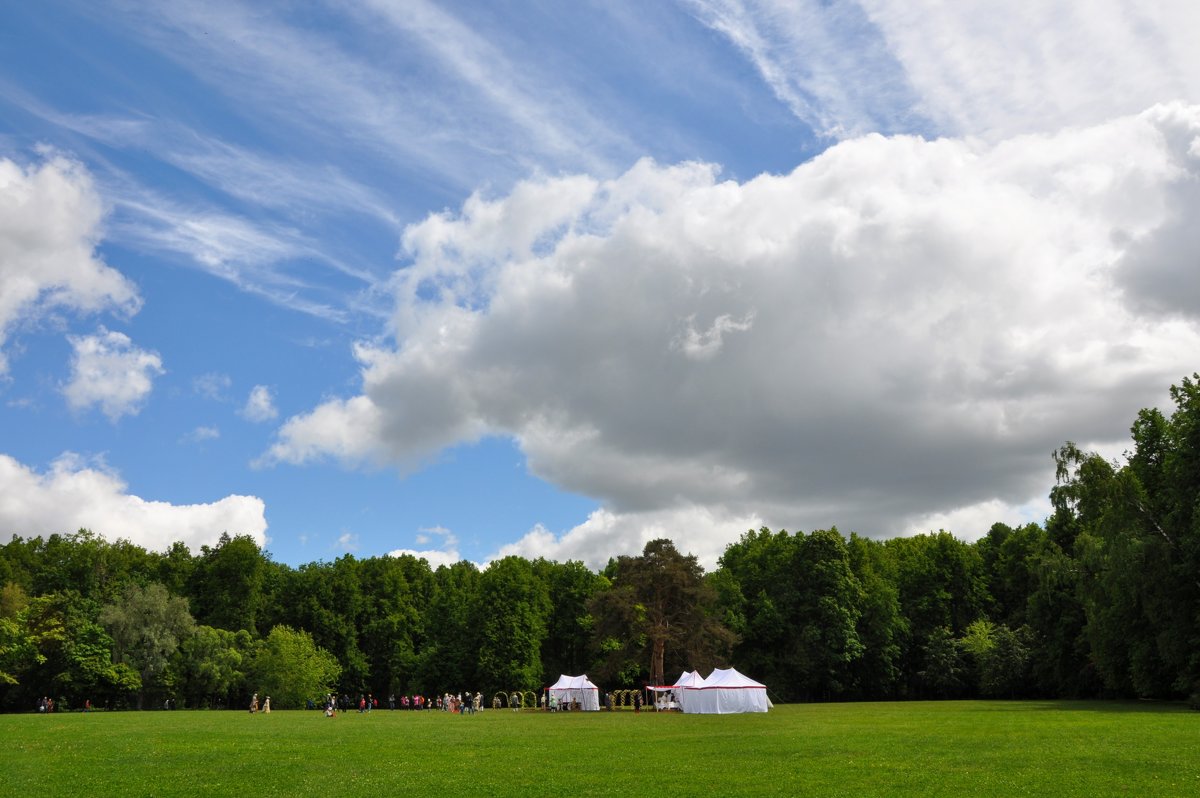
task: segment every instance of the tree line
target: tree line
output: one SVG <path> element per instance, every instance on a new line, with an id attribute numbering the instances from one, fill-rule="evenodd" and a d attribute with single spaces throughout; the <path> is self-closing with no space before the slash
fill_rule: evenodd
<path id="1" fill-rule="evenodd" d="M 1015 528 L 998 523 L 973 544 L 943 532 L 879 541 L 834 529 L 803 532 L 751 530 L 728 548 L 710 573 L 668 539 L 651 541 L 640 554 L 614 557 L 598 573 L 579 563 L 504 557 L 482 570 L 466 561 L 435 568 L 415 556 L 343 558 L 293 567 L 275 562 L 247 536 L 228 536 L 194 554 L 181 543 L 156 553 L 122 540 L 108 542 L 89 531 L 13 540 L 0 547 L 0 709 L 27 711 L 45 694 L 68 706 L 156 706 L 168 699 L 187 707 L 243 706 L 252 692 L 271 694 L 276 707 L 298 706 L 327 692 L 376 695 L 537 689 L 564 674 L 586 673 L 607 689 L 669 682 L 682 671 L 732 665 L 765 683 L 778 701 L 984 697 L 1091 697 L 1200 698 L 1200 375 L 1171 388 L 1172 414 L 1142 409 L 1133 424 L 1124 465 L 1066 443 L 1052 455 L 1058 471 L 1048 520 Z"/>

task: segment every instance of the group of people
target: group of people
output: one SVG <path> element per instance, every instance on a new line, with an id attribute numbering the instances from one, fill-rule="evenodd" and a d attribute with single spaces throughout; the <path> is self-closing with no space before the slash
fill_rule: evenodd
<path id="1" fill-rule="evenodd" d="M 389 709 L 393 710 L 397 708 L 410 711 L 426 709 L 430 700 L 420 695 L 402 695 L 399 699 L 393 694 L 389 696 Z"/>
<path id="2" fill-rule="evenodd" d="M 260 710 L 267 715 L 271 712 L 270 700 L 270 696 L 265 696 L 265 697 L 260 708 L 260 705 L 257 693 L 254 693 L 251 700 L 249 708 L 250 714 L 257 714 Z"/>
<path id="3" fill-rule="evenodd" d="M 483 696 L 478 692 L 473 694 L 469 692 L 454 694 L 447 693 L 431 699 L 420 695 L 404 695 L 398 698 L 393 694 L 389 696 L 387 703 L 390 710 L 400 709 L 413 711 L 422 710 L 436 710 L 459 714 L 470 714 L 483 709 Z M 365 714 L 380 707 L 379 700 L 371 694 L 360 695 L 356 702 L 347 695 L 327 694 L 324 703 L 324 712 L 327 717 L 333 717 L 339 711 L 348 711 L 356 706 L 359 713 Z M 257 701 L 256 694 L 253 701 Z"/>
<path id="4" fill-rule="evenodd" d="M 456 695 L 447 693 L 437 699 L 438 708 L 446 712 L 465 715 L 472 714 L 483 709 L 482 694 L 477 692 L 473 695 L 468 691 L 465 695 L 461 693 Z"/>
<path id="5" fill-rule="evenodd" d="M 41 714 L 54 713 L 58 706 L 53 698 L 45 696 L 38 700 L 37 705 L 37 711 Z M 82 712 L 86 713 L 92 710 L 91 700 L 86 698 L 81 708 Z"/>

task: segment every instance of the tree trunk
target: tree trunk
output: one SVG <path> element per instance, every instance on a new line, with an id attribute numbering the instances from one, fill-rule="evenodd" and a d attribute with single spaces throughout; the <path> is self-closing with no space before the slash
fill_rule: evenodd
<path id="1" fill-rule="evenodd" d="M 653 641 L 652 658 L 650 671 L 650 679 L 652 684 L 657 685 L 665 685 L 663 669 L 665 647 L 666 641 L 665 637 L 656 637 Z"/>

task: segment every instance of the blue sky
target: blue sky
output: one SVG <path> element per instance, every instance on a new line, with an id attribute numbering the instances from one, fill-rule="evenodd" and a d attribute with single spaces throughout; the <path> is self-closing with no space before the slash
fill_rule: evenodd
<path id="1" fill-rule="evenodd" d="M 1200 23 L 1187 4 L 980 3 L 959 11 L 938 3 L 715 0 L 630 3 L 81 3 L 48 1 L 4 10 L 0 52 L 0 534 L 48 534 L 83 527 L 150 546 L 210 544 L 223 532 L 254 534 L 283 563 L 414 550 L 436 563 L 514 553 L 600 563 L 665 534 L 710 565 L 747 527 L 838 528 L 879 538 L 943 528 L 974 539 L 994 521 L 1041 520 L 1053 474 L 1048 452 L 1068 438 L 1118 456 L 1137 408 L 1164 403 L 1168 385 L 1194 370 L 1200 307 L 1188 210 L 1198 210 Z"/>

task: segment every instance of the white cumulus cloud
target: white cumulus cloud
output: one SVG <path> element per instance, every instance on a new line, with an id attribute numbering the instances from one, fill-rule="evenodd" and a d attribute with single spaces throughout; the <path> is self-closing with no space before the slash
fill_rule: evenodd
<path id="1" fill-rule="evenodd" d="M 253 422 L 264 422 L 272 420 L 278 416 L 278 411 L 274 403 L 274 395 L 270 388 L 263 385 L 254 385 L 241 412 L 243 417 Z"/>
<path id="2" fill-rule="evenodd" d="M 363 390 L 285 421 L 264 461 L 299 463 L 319 458 L 410 465 L 451 444 L 497 434 L 516 439 L 535 474 L 567 490 L 599 499 L 606 511 L 581 528 L 617 528 L 614 518 L 642 524 L 642 532 L 621 532 L 633 546 L 660 515 L 702 511 L 737 538 L 751 518 L 791 530 L 836 526 L 874 536 L 897 535 L 939 518 L 979 519 L 963 508 L 985 508 L 1013 521 L 1028 513 L 1053 481 L 1049 452 L 1066 439 L 1103 442 L 1123 439 L 1138 408 L 1164 402 L 1167 386 L 1194 369 L 1200 307 L 1180 307 L 1192 294 L 1171 292 L 1183 270 L 1160 264 L 1156 238 L 1177 236 L 1180 224 L 1200 213 L 1200 196 L 1188 187 L 1200 180 L 1200 107 L 1173 103 L 1096 125 L 999 141 L 870 136 L 846 140 L 788 174 L 721 182 L 710 165 L 640 163 L 616 180 L 546 179 L 523 184 L 506 197 L 468 202 L 459 214 L 436 214 L 405 234 L 407 265 L 396 276 L 395 346 L 359 346 Z M 1148 298 L 1171 295 L 1178 313 L 1147 312 Z"/>
<path id="3" fill-rule="evenodd" d="M 155 352 L 144 350 L 134 345 L 127 335 L 100 327 L 96 335 L 68 336 L 73 349 L 70 380 L 62 389 L 69 406 L 77 412 L 97 405 L 112 423 L 124 415 L 137 415 L 152 389 L 154 377 L 164 373 L 161 357 Z"/>
<path id="4" fill-rule="evenodd" d="M 219 373 L 209 372 L 194 378 L 192 382 L 195 393 L 209 400 L 218 401 L 224 400 L 224 393 L 232 386 L 232 379 L 227 375 Z"/>
<path id="5" fill-rule="evenodd" d="M 449 566 L 462 560 L 458 548 L 458 540 L 453 531 L 441 526 L 421 528 L 416 538 L 416 544 L 421 545 L 426 545 L 432 542 L 436 538 L 441 538 L 441 545 L 433 548 L 422 549 L 400 548 L 388 552 L 388 556 L 397 557 L 404 555 L 410 555 L 420 559 L 424 559 L 435 569 L 440 566 Z"/>
<path id="6" fill-rule="evenodd" d="M 197 427 L 182 437 L 181 441 L 191 443 L 202 443 L 206 441 L 215 440 L 220 437 L 219 427 L 202 425 Z"/>
<path id="7" fill-rule="evenodd" d="M 617 553 L 640 553 L 647 542 L 660 538 L 670 538 L 681 552 L 696 555 L 702 566 L 712 571 L 728 544 L 747 531 L 759 529 L 765 522 L 756 515 L 734 516 L 709 507 L 685 506 L 677 508 L 642 512 L 618 513 L 605 509 L 596 510 L 583 522 L 558 537 L 539 525 L 515 542 L 502 546 L 489 560 L 515 555 L 531 559 L 541 557 L 560 562 L 579 560 L 594 569 L 602 569 L 610 557 Z"/>
<path id="8" fill-rule="evenodd" d="M 39 472 L 7 455 L 0 454 L 0 531 L 25 537 L 72 533 L 82 528 L 87 528 L 109 540 L 124 539 L 152 550 L 164 550 L 176 541 L 182 541 L 195 552 L 203 545 L 215 545 L 222 533 L 251 535 L 260 546 L 266 543 L 265 504 L 259 497 L 231 495 L 211 503 L 180 505 L 145 499 L 129 493 L 127 484 L 108 468 L 85 462 L 80 456 L 68 453 L 59 458 L 44 472 Z"/>
<path id="9" fill-rule="evenodd" d="M 125 316 L 138 312 L 141 300 L 134 285 L 115 269 L 104 263 L 95 250 L 105 209 L 87 171 L 78 163 L 53 155 L 38 164 L 25 166 L 0 157 L 0 374 L 7 372 L 8 364 L 3 348 L 15 325 L 36 321 L 54 310 L 63 308 L 81 312 L 111 311 Z"/>

